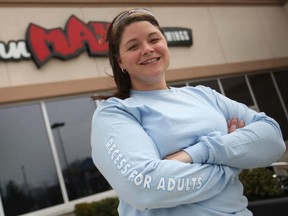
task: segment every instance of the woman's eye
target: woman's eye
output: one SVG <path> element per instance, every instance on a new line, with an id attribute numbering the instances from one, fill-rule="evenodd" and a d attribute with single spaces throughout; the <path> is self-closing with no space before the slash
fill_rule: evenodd
<path id="1" fill-rule="evenodd" d="M 138 46 L 139 45 L 133 45 L 129 47 L 128 50 L 136 50 Z"/>
<path id="2" fill-rule="evenodd" d="M 156 43 L 161 39 L 157 38 L 154 38 L 149 41 L 152 43 Z"/>

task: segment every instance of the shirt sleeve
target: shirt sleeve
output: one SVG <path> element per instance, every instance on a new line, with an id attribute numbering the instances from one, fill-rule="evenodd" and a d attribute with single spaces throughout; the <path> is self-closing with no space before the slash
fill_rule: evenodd
<path id="1" fill-rule="evenodd" d="M 127 110 L 117 107 L 108 107 L 94 114 L 92 122 L 91 136 L 92 156 L 94 163 L 108 181 L 119 197 L 131 205 L 140 210 L 158 208 L 166 208 L 205 200 L 209 199 L 223 191 L 227 185 L 232 184 L 240 170 L 221 165 L 203 164 L 192 164 L 169 160 L 161 160 L 157 149 L 153 141 L 143 129 L 138 121 Z"/>
<path id="2" fill-rule="evenodd" d="M 219 93 L 206 87 L 201 87 L 204 91 L 207 98 L 211 99 L 215 106 L 225 117 L 228 120 L 235 116 L 245 121 L 245 128 L 240 128 L 229 134 L 223 134 L 218 131 L 213 132 L 205 136 L 200 137 L 198 141 L 195 145 L 184 150 L 193 158 L 193 162 L 198 163 L 202 163 L 221 164 L 242 169 L 261 167 L 269 166 L 272 163 L 279 159 L 285 151 L 286 146 L 281 133 L 280 127 L 276 121 L 262 112 L 257 112 L 249 108 L 245 105 L 230 99 Z"/>

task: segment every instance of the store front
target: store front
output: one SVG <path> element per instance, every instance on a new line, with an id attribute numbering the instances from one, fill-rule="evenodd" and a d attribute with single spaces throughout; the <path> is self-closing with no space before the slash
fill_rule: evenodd
<path id="1" fill-rule="evenodd" d="M 220 0 L 216 3 L 194 1 L 156 1 L 145 4 L 137 4 L 132 1 L 99 1 L 95 0 L 78 2 L 65 0 L 55 2 L 51 0 L 30 2 L 24 1 L 0 1 L 0 97 L 0 216 L 17 215 L 57 215 L 71 212 L 76 203 L 92 201 L 115 195 L 110 186 L 91 161 L 90 134 L 91 119 L 97 103 L 90 98 L 93 94 L 112 91 L 114 87 L 113 80 L 106 74 L 112 74 L 106 54 L 108 46 L 102 41 L 110 21 L 119 12 L 128 8 L 147 7 L 154 12 L 161 25 L 166 28 L 167 39 L 176 44 L 170 44 L 171 64 L 167 76 L 169 85 L 176 86 L 204 84 L 231 98 L 244 103 L 254 109 L 265 112 L 279 121 L 285 141 L 288 139 L 288 3 L 281 1 L 234 1 L 228 4 Z M 284 154 L 282 160 L 288 160 Z"/>

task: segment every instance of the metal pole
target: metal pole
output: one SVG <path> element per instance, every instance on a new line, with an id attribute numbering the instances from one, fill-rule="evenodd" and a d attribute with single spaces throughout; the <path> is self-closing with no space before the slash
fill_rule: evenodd
<path id="1" fill-rule="evenodd" d="M 0 216 L 5 216 L 4 210 L 2 202 L 1 192 L 0 194 Z"/>
<path id="2" fill-rule="evenodd" d="M 63 176 L 59 159 L 57 153 L 55 142 L 53 137 L 47 112 L 44 102 L 41 102 L 41 107 L 43 115 L 44 121 L 48 135 L 48 137 L 55 165 L 59 183 L 64 201 L 64 203 L 68 203 L 69 201 L 68 195 Z"/>

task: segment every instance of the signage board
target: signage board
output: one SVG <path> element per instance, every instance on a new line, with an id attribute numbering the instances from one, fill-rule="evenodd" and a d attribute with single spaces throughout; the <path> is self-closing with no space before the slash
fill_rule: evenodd
<path id="1" fill-rule="evenodd" d="M 87 52 L 90 57 L 103 56 L 107 56 L 108 50 L 108 45 L 105 37 L 110 23 L 108 22 L 91 21 L 86 24 L 74 15 L 71 15 L 67 22 L 64 29 L 60 28 L 47 29 L 31 22 L 26 31 L 26 40 L 10 41 L 6 44 L 0 41 L 0 61 L 15 61 L 28 60 L 32 59 L 38 68 L 40 68 L 52 58 L 57 58 L 63 60 L 67 60 L 72 59 L 78 56 L 83 52 Z M 192 30 L 187 28 L 173 27 L 164 27 L 163 30 L 169 46 L 192 46 L 193 42 L 192 37 Z"/>

